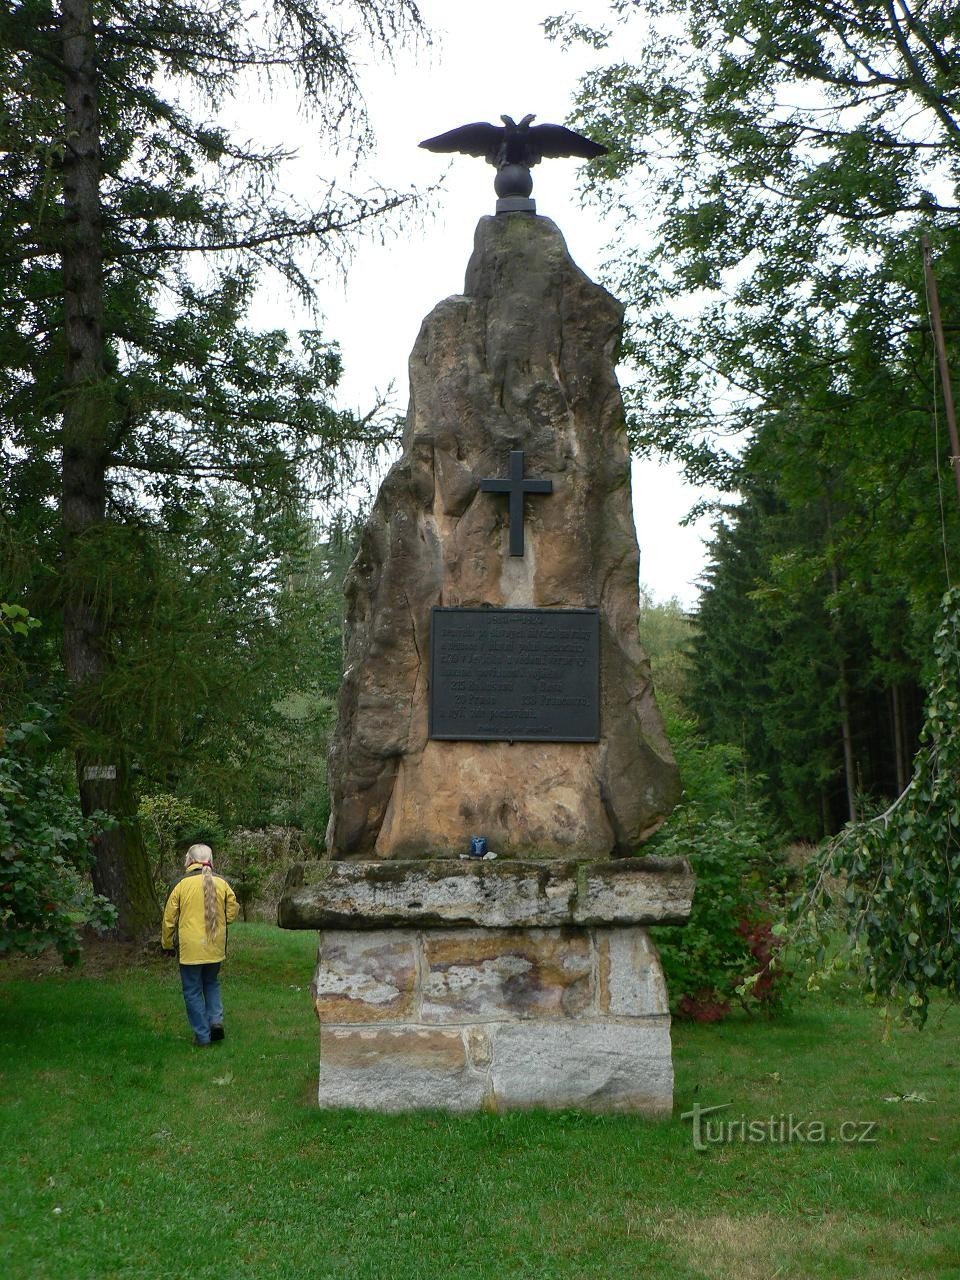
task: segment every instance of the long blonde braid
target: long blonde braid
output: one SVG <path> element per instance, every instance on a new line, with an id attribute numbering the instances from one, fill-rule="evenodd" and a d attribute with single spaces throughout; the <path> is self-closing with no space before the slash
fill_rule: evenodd
<path id="1" fill-rule="evenodd" d="M 212 867 L 212 850 L 206 844 L 193 844 L 185 855 L 187 863 L 194 862 L 202 864 L 202 871 L 204 906 L 204 925 L 206 942 L 211 943 L 216 936 L 218 925 L 218 902 Z"/>

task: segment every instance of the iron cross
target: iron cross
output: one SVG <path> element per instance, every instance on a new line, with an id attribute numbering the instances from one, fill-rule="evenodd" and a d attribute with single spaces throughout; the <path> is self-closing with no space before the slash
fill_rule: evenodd
<path id="1" fill-rule="evenodd" d="M 510 477 L 503 479 L 482 479 L 479 484 L 482 491 L 509 494 L 509 555 L 522 557 L 524 553 L 524 494 L 552 494 L 552 480 L 534 479 L 524 479 L 524 450 L 510 450 Z"/>

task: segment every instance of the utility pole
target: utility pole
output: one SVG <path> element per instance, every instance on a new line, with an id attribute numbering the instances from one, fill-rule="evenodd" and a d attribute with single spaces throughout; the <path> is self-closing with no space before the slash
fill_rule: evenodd
<path id="1" fill-rule="evenodd" d="M 940 372 L 951 450 L 951 458 L 959 502 L 960 498 L 960 446 L 942 323 L 936 279 L 931 260 L 931 249 L 928 237 L 924 234 L 921 238 L 925 279 L 934 339 Z"/>

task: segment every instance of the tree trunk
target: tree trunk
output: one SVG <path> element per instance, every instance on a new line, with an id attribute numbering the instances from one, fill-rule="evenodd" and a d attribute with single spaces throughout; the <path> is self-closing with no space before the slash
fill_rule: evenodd
<path id="1" fill-rule="evenodd" d="M 848 813 L 849 820 L 855 823 L 858 819 L 856 800 L 857 786 L 856 769 L 853 746 L 850 709 L 845 661 L 841 658 L 838 665 L 839 683 L 838 698 L 839 702 Z"/>
<path id="2" fill-rule="evenodd" d="M 107 620 L 97 582 L 104 568 L 94 550 L 106 525 L 106 479 L 111 408 L 104 353 L 100 163 L 96 54 L 91 0 L 61 0 L 66 145 L 63 164 L 64 231 L 61 255 L 64 311 L 64 408 L 62 426 L 62 516 L 64 532 L 64 660 L 81 745 L 76 754 L 82 812 L 105 811 L 114 822 L 95 841 L 94 887 L 118 907 L 118 936 L 135 939 L 156 927 L 159 912 L 136 814 L 136 803 L 118 736 L 103 723 L 97 689 L 105 671 Z"/>
<path id="3" fill-rule="evenodd" d="M 907 787 L 908 777 L 905 743 L 901 686 L 896 680 L 891 687 L 892 725 L 895 755 L 896 787 L 898 796 Z"/>
<path id="4" fill-rule="evenodd" d="M 830 812 L 830 801 L 827 786 L 820 786 L 820 813 L 821 827 L 820 838 L 825 839 L 831 835 L 833 831 L 832 822 Z"/>
<path id="5" fill-rule="evenodd" d="M 848 815 L 849 821 L 856 822 L 858 818 L 856 798 L 857 792 L 856 764 L 854 754 L 849 689 L 842 631 L 839 621 L 835 616 L 832 624 L 837 650 L 838 697 Z M 832 513 L 829 495 L 825 493 L 823 506 L 830 559 L 829 575 L 832 593 L 836 597 L 839 591 L 840 576 L 838 567 L 833 557 L 832 537 L 833 527 Z"/>

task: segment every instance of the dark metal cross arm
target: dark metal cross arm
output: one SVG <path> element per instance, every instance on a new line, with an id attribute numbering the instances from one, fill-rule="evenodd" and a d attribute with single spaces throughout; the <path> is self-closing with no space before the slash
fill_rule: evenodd
<path id="1" fill-rule="evenodd" d="M 509 494 L 509 555 L 514 556 L 524 556 L 524 514 L 523 501 L 525 494 L 550 494 L 553 489 L 553 481 L 548 479 L 524 479 L 524 450 L 511 450 L 509 478 L 494 479 L 482 479 L 479 484 L 482 491 Z"/>

